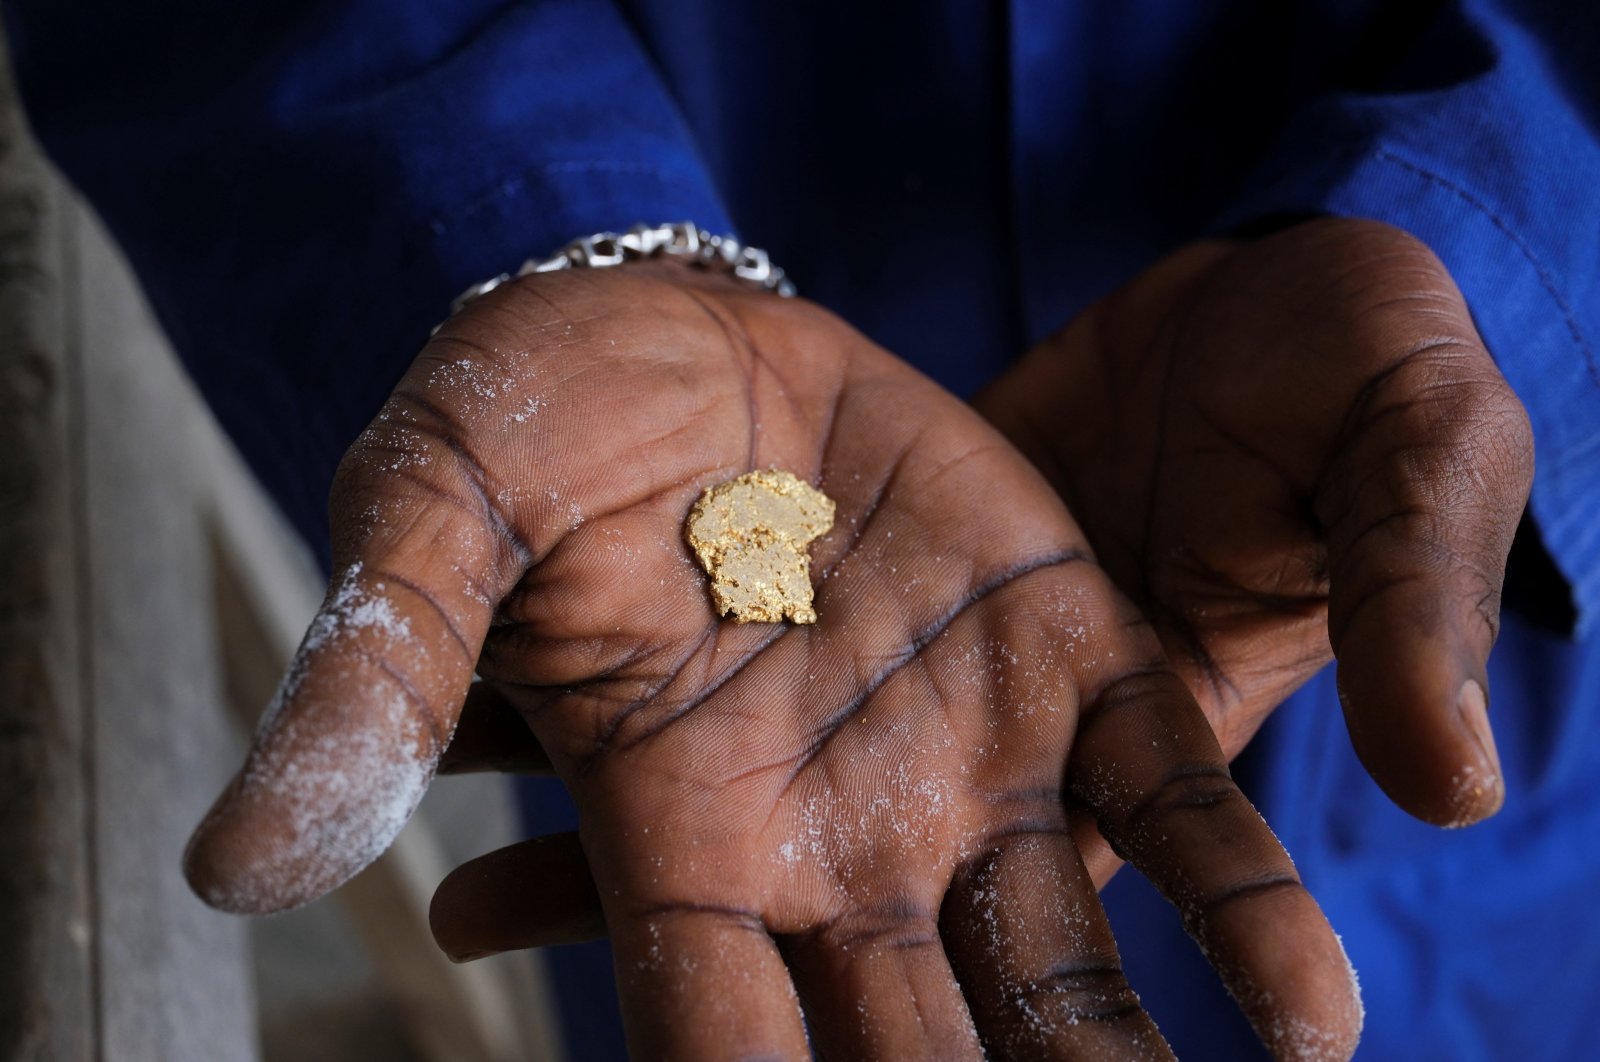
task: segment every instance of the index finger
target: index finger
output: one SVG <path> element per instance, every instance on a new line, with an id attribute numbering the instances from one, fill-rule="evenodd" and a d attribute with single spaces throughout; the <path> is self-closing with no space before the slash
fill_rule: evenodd
<path id="1" fill-rule="evenodd" d="M 243 767 L 197 829 L 185 855 L 185 874 L 198 896 L 214 907 L 238 913 L 268 913 L 306 903 L 342 884 L 385 850 L 418 804 L 455 726 L 496 602 L 515 585 L 526 565 L 522 550 L 501 531 L 488 494 L 475 490 L 446 440 L 413 423 L 400 432 L 386 431 L 381 418 L 347 459 L 334 495 L 336 571 L 326 598 L 261 724 Z"/>

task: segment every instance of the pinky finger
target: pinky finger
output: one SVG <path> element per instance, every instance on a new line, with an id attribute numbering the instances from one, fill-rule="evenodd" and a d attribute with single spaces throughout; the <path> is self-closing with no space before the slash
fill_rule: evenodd
<path id="1" fill-rule="evenodd" d="M 502 848 L 467 862 L 447 875 L 435 892 L 429 911 L 430 927 L 439 946 L 453 961 L 464 962 L 500 952 L 592 940 L 605 936 L 606 929 L 599 898 L 577 833 L 565 833 L 536 838 Z"/>

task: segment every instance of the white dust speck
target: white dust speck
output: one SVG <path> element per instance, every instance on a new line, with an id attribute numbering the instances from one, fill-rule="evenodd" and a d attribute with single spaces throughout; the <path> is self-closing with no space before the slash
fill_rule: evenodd
<path id="1" fill-rule="evenodd" d="M 359 584 L 363 565 L 357 561 L 348 568 L 308 630 L 301 653 L 315 651 L 337 636 L 374 628 L 392 640 L 410 640 L 412 636 L 409 621 L 397 613 L 389 599 L 382 594 L 386 586 L 380 582 L 373 584 L 370 592 Z"/>

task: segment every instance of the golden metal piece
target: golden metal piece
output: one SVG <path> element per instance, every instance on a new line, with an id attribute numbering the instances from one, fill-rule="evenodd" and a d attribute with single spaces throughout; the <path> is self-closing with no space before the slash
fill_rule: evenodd
<path id="1" fill-rule="evenodd" d="M 786 617 L 796 623 L 816 623 L 808 545 L 831 528 L 836 506 L 830 498 L 786 471 L 754 471 L 706 490 L 690 512 L 685 528 L 688 543 L 711 580 L 711 595 L 718 615 L 732 615 L 737 622 L 779 623 Z"/>

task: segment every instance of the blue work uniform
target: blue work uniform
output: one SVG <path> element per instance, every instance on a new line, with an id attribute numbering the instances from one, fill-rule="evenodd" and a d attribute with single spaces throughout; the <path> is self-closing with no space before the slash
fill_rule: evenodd
<path id="1" fill-rule="evenodd" d="M 1465 832 L 1426 828 L 1389 805 L 1353 759 L 1327 672 L 1276 712 L 1236 772 L 1286 844 L 1361 971 L 1369 1014 L 1362 1059 L 1592 1059 L 1600 1032 L 1600 315 L 1600 5 L 1578 0 L 1432 2 L 1209 0 L 738 3 L 733 0 L 82 0 L 3 0 L 23 97 L 42 142 L 120 239 L 185 363 L 250 463 L 309 541 L 325 549 L 325 501 L 333 468 L 460 289 L 585 232 L 685 217 L 767 247 L 807 294 L 963 395 L 1086 305 L 1184 241 L 1276 218 L 1323 212 L 1384 219 L 1421 236 L 1451 268 L 1497 361 L 1532 415 L 1538 474 L 1508 593 L 1517 601 L 1489 668 L 1508 802 L 1499 817 Z M 1105 893 L 1132 981 L 1183 1059 L 1239 1059 L 1261 1051 L 1165 904 L 1128 872 Z M 605 977 L 603 952 L 561 953 L 568 1036 L 591 1058 L 621 1052 L 615 1019 L 587 981 Z M 556 800 L 544 789 L 526 800 L 534 829 L 559 828 Z"/>

